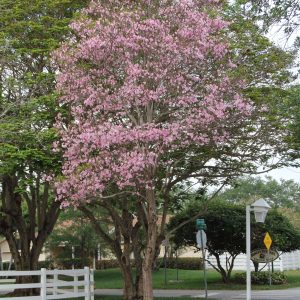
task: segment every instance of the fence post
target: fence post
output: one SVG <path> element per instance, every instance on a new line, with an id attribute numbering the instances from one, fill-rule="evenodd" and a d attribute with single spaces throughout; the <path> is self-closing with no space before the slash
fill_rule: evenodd
<path id="1" fill-rule="evenodd" d="M 58 274 L 56 273 L 57 271 L 57 269 L 54 270 L 55 272 L 53 276 L 53 295 L 57 295 L 58 293 L 57 283 L 58 281 Z"/>
<path id="2" fill-rule="evenodd" d="M 78 294 L 78 284 L 77 286 L 78 282 L 78 275 L 74 275 L 74 281 L 73 292 L 77 294 Z"/>
<path id="3" fill-rule="evenodd" d="M 41 268 L 41 274 L 40 279 L 41 287 L 40 292 L 41 300 L 46 300 L 47 294 L 47 277 L 46 270 L 45 268 Z"/>
<path id="4" fill-rule="evenodd" d="M 90 271 L 89 267 L 84 267 L 84 283 L 85 281 L 84 290 L 86 295 L 85 296 L 85 300 L 90 300 Z"/>
<path id="5" fill-rule="evenodd" d="M 91 290 L 90 288 L 91 292 L 91 300 L 94 300 L 94 288 L 95 284 L 94 277 L 94 269 L 90 270 L 90 284 Z"/>

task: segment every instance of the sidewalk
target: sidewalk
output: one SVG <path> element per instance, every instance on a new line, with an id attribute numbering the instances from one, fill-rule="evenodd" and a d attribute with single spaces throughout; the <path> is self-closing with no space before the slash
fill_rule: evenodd
<path id="1" fill-rule="evenodd" d="M 276 290 L 252 291 L 252 300 L 300 300 L 300 288 L 292 288 L 294 289 Z M 242 290 L 233 291 L 227 290 L 208 290 L 208 299 L 210 298 L 220 300 L 246 300 L 246 291 Z M 182 296 L 194 298 L 199 297 L 205 297 L 205 294 L 203 290 L 154 290 L 154 296 L 159 297 L 166 297 L 164 298 L 173 297 L 180 297 Z M 95 289 L 95 295 L 122 295 L 122 289 Z"/>

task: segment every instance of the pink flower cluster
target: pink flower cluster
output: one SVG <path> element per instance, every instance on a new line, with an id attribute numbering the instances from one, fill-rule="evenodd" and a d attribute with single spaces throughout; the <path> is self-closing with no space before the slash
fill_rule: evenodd
<path id="1" fill-rule="evenodd" d="M 173 166 L 172 151 L 180 150 L 187 155 L 191 146 L 215 145 L 231 138 L 231 128 L 235 121 L 242 122 L 252 113 L 252 105 L 238 93 L 239 84 L 231 81 L 227 75 L 227 70 L 234 67 L 228 56 L 227 44 L 223 42 L 222 32 L 228 25 L 219 18 L 213 19 L 203 12 L 203 1 L 191 0 L 177 1 L 147 10 L 144 5 L 148 1 L 141 1 L 140 5 L 127 1 L 117 1 L 111 0 L 104 4 L 94 1 L 83 13 L 81 18 L 71 25 L 77 37 L 64 44 L 55 54 L 55 59 L 61 70 L 58 76 L 58 88 L 61 93 L 60 103 L 69 105 L 72 121 L 66 124 L 62 118 L 57 123 L 62 139 L 65 161 L 63 169 L 65 179 L 56 185 L 61 198 L 68 197 L 76 203 L 103 193 L 109 184 L 115 183 L 120 189 L 154 186 L 157 169 Z"/>

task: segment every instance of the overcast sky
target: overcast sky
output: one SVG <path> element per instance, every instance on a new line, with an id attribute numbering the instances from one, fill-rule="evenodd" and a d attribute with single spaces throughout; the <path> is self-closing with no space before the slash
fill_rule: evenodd
<path id="1" fill-rule="evenodd" d="M 275 179 L 279 181 L 281 179 L 287 180 L 291 179 L 299 183 L 300 183 L 300 168 L 285 167 L 287 168 L 278 169 L 271 171 L 260 176 L 262 178 L 266 176 L 266 175 L 271 176 Z"/>

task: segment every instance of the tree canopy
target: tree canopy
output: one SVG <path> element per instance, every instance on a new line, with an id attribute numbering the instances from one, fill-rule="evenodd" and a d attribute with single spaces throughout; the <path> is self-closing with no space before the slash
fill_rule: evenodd
<path id="1" fill-rule="evenodd" d="M 63 109 L 56 105 L 55 80 L 56 69 L 50 61 L 50 52 L 58 46 L 60 42 L 68 36 L 70 31 L 68 25 L 75 12 L 87 2 L 80 0 L 71 1 L 65 0 L 48 1 L 44 0 L 5 0 L 0 2 L 0 170 L 1 194 L 0 217 L 0 233 L 4 235 L 8 242 L 14 261 L 17 270 L 36 270 L 39 255 L 46 239 L 52 230 L 58 216 L 60 208 L 60 202 L 56 201 L 50 179 L 61 172 L 61 154 L 52 152 L 52 144 L 58 138 L 54 126 L 56 114 Z M 16 240 L 20 238 L 20 250 Z"/>
<path id="2" fill-rule="evenodd" d="M 218 195 L 218 198 L 224 200 L 234 203 L 238 203 L 242 204 L 251 203 L 260 198 L 265 198 L 272 207 L 282 207 L 299 208 L 300 202 L 300 184 L 292 180 L 281 180 L 280 182 L 270 177 L 260 178 L 262 177 L 244 177 L 236 180 L 232 185 L 232 187 L 228 188 Z"/>

